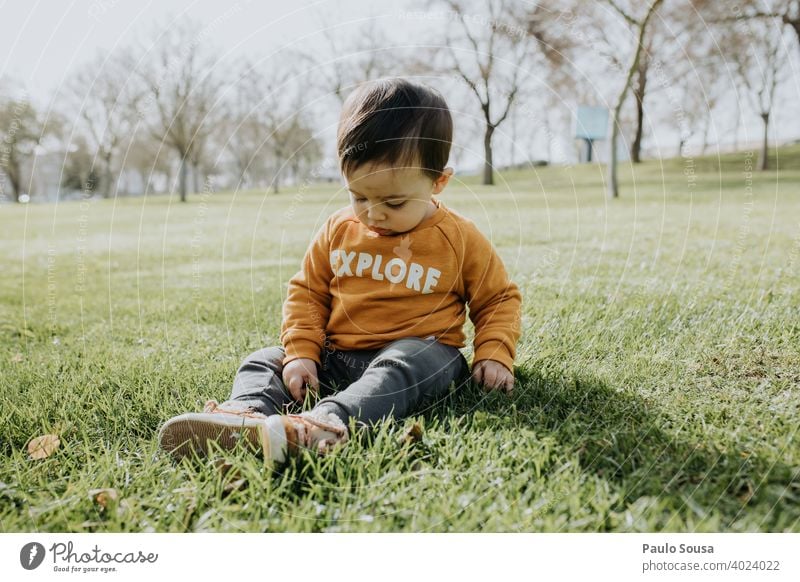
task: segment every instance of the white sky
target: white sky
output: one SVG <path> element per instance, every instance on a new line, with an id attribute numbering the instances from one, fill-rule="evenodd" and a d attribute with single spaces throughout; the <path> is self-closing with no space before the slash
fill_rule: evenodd
<path id="1" fill-rule="evenodd" d="M 0 6 L 0 78 L 8 76 L 23 81 L 35 100 L 44 100 L 57 89 L 72 67 L 88 60 L 100 50 L 107 51 L 127 44 L 159 25 L 188 16 L 205 26 L 219 19 L 219 25 L 214 27 L 214 43 L 233 55 L 264 54 L 304 37 L 302 46 L 307 47 L 321 42 L 321 31 L 324 25 L 335 26 L 343 23 L 374 19 L 381 24 L 392 22 L 393 16 L 407 9 L 395 0 L 296 0 L 289 2 L 241 0 L 237 2 L 163 0 L 142 2 L 127 0 L 73 0 L 69 2 L 12 0 Z"/>
<path id="2" fill-rule="evenodd" d="M 325 26 L 337 27 L 337 35 L 353 34 L 360 26 L 382 27 L 397 39 L 406 36 L 418 42 L 428 33 L 435 36 L 442 21 L 401 18 L 401 14 L 410 10 L 416 12 L 426 10 L 425 4 L 419 0 L 296 0 L 285 2 L 273 0 L 228 2 L 205 0 L 186 1 L 176 0 L 94 0 L 50 1 L 10 0 L 0 5 L 0 77 L 19 80 L 28 90 L 33 101 L 46 106 L 75 67 L 89 60 L 99 51 L 107 52 L 127 45 L 174 19 L 190 17 L 204 26 L 215 22 L 213 42 L 235 60 L 237 56 L 262 57 L 284 46 L 294 43 L 300 48 L 327 50 L 322 31 Z M 778 139 L 800 138 L 798 83 L 796 78 L 784 85 L 781 105 L 776 108 L 771 136 Z M 669 138 L 671 128 L 655 129 L 644 145 L 664 146 L 664 154 L 673 156 L 675 139 Z M 739 133 L 744 142 L 757 141 L 761 134 L 759 119 L 749 114 Z M 792 59 L 797 72 L 797 47 L 793 46 Z"/>

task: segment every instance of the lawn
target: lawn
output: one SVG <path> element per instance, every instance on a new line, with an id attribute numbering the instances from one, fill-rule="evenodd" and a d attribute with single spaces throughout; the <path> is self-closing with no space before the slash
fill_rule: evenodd
<path id="1" fill-rule="evenodd" d="M 524 316 L 513 397 L 470 389 L 456 391 L 418 416 L 362 433 L 337 454 L 319 459 L 307 454 L 274 472 L 243 450 L 227 454 L 227 473 L 211 460 L 174 463 L 156 448 L 159 424 L 174 414 L 200 409 L 207 398 L 225 399 L 240 359 L 257 348 L 278 343 L 282 296 L 311 236 L 327 215 L 348 201 L 336 185 L 303 185 L 276 195 L 253 192 L 194 194 L 186 205 L 164 196 L 0 207 L 0 407 L 0 530 L 8 531 L 800 531 L 800 147 L 779 150 L 780 171 L 749 172 L 756 159 L 747 155 L 651 162 L 621 169 L 622 198 L 607 201 L 598 165 L 502 172 L 494 187 L 479 186 L 474 177 L 455 182 L 442 197 L 449 205 L 474 219 L 492 238 L 524 294 Z M 47 459 L 29 459 L 27 445 L 34 436 L 56 434 L 61 444 Z M 423 440 L 402 443 L 402 434 L 415 422 L 424 426 Z"/>

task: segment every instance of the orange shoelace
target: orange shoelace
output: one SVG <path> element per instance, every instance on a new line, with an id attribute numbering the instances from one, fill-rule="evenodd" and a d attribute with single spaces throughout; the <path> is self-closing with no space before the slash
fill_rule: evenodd
<path id="1" fill-rule="evenodd" d="M 250 408 L 246 409 L 233 409 L 220 406 L 218 402 L 214 400 L 208 400 L 204 407 L 204 412 L 209 413 L 217 413 L 228 414 L 250 418 L 259 419 L 263 419 L 267 417 L 263 414 Z"/>

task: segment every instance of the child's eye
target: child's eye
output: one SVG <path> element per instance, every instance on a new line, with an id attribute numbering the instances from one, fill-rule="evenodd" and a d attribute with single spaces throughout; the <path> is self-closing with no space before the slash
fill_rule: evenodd
<path id="1" fill-rule="evenodd" d="M 354 198 L 355 202 L 358 203 L 362 203 L 366 202 L 366 199 L 362 198 Z"/>
<path id="2" fill-rule="evenodd" d="M 396 208 L 394 209 L 400 208 L 405 205 L 406 201 L 402 201 L 400 202 L 387 202 L 387 206 L 391 208 Z"/>

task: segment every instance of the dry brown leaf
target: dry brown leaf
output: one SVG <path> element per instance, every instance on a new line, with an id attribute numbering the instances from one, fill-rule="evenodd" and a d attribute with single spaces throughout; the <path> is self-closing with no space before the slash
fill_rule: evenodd
<path id="1" fill-rule="evenodd" d="M 227 460 L 223 458 L 215 459 L 213 463 L 220 476 L 227 482 L 229 482 L 241 479 L 240 471 L 231 463 Z"/>
<path id="2" fill-rule="evenodd" d="M 19 353 L 15 353 L 11 358 L 11 362 L 15 363 L 19 363 L 23 361 L 24 359 L 23 354 Z"/>
<path id="3" fill-rule="evenodd" d="M 117 516 L 124 517 L 128 515 L 132 514 L 134 509 L 131 503 L 124 497 L 119 503 L 116 509 Z"/>
<path id="4" fill-rule="evenodd" d="M 737 497 L 742 504 L 747 504 L 754 495 L 754 490 L 750 482 L 745 482 L 739 489 L 737 493 Z"/>
<path id="5" fill-rule="evenodd" d="M 222 495 L 223 498 L 227 496 L 236 491 L 240 491 L 247 487 L 247 480 L 242 478 L 224 485 Z"/>
<path id="6" fill-rule="evenodd" d="M 48 457 L 54 453 L 59 446 L 60 440 L 58 436 L 54 434 L 46 434 L 32 439 L 28 444 L 28 452 L 31 459 L 43 459 Z"/>
<path id="7" fill-rule="evenodd" d="M 422 440 L 424 431 L 421 424 L 418 422 L 413 422 L 403 433 L 398 440 L 399 440 L 400 444 L 412 444 Z"/>
<path id="8" fill-rule="evenodd" d="M 178 494 L 192 493 L 195 491 L 195 487 L 189 486 L 184 486 L 186 487 L 181 487 L 173 489 L 171 493 Z"/>
<path id="9" fill-rule="evenodd" d="M 102 489 L 94 489 L 89 491 L 90 498 L 104 510 L 109 510 L 114 508 L 119 498 L 119 495 L 115 488 L 104 488 Z"/>

